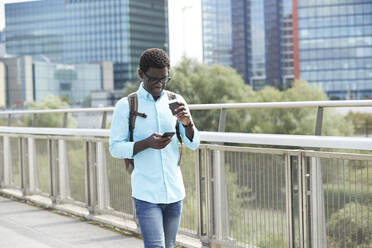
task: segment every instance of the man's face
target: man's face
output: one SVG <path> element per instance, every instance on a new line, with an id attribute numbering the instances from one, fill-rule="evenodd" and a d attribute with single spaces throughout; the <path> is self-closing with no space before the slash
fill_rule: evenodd
<path id="1" fill-rule="evenodd" d="M 139 69 L 138 73 L 142 80 L 144 84 L 144 88 L 155 98 L 160 96 L 164 88 L 166 83 L 168 80 L 168 69 L 167 67 L 163 68 L 155 68 L 151 67 L 145 72 L 143 72 Z"/>

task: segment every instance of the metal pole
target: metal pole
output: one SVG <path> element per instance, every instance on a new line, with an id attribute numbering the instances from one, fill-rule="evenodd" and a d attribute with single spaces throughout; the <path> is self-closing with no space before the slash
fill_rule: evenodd
<path id="1" fill-rule="evenodd" d="M 12 181 L 12 172 L 11 174 L 12 167 L 12 163 L 10 145 L 10 140 L 9 136 L 3 136 L 3 147 L 4 171 L 4 185 L 5 187 L 9 187 Z"/>
<path id="2" fill-rule="evenodd" d="M 37 171 L 36 158 L 35 143 L 35 139 L 31 137 L 29 137 L 28 140 L 28 156 L 29 176 L 29 189 L 31 193 L 36 192 L 37 188 L 37 183 L 38 185 L 37 178 Z"/>
<path id="3" fill-rule="evenodd" d="M 57 195 L 58 195 L 57 190 L 57 182 L 58 178 L 57 173 L 56 155 L 56 151 L 54 141 L 50 139 L 48 141 L 48 154 L 49 158 L 50 174 L 50 195 L 53 207 L 56 203 Z"/>
<path id="4" fill-rule="evenodd" d="M 96 155 L 97 167 L 97 194 L 98 200 L 97 198 L 98 203 L 97 203 L 99 210 L 103 210 L 108 208 L 110 203 L 109 187 L 108 182 L 107 171 L 106 162 L 105 143 L 103 142 L 97 142 L 96 147 L 97 151 Z"/>
<path id="5" fill-rule="evenodd" d="M 325 213 L 324 204 L 324 194 L 322 184 L 322 167 L 321 163 L 320 158 L 313 158 L 309 161 L 308 170 L 309 173 L 308 180 L 309 199 L 308 204 L 308 213 L 307 215 L 311 217 L 308 222 L 308 229 L 311 240 L 310 240 L 314 248 L 320 248 L 327 247 L 326 228 Z M 323 119 L 323 108 L 318 106 L 317 111 L 314 133 L 315 136 L 321 136 Z"/>
<path id="6" fill-rule="evenodd" d="M 25 170 L 24 159 L 23 143 L 23 138 L 18 138 L 18 147 L 19 155 L 18 153 L 19 161 L 19 165 L 21 181 L 21 186 L 22 196 L 25 196 L 26 194 L 26 179 Z"/>
<path id="7" fill-rule="evenodd" d="M 295 246 L 295 232 L 294 228 L 295 224 L 293 210 L 294 197 L 293 196 L 293 185 L 292 174 L 294 167 L 292 157 L 288 153 L 285 158 L 285 162 L 286 166 L 285 168 L 286 186 L 286 203 L 287 225 L 287 232 L 288 248 L 294 248 Z"/>
<path id="8" fill-rule="evenodd" d="M 213 223 L 214 218 L 213 207 L 213 201 L 212 196 L 213 198 L 212 177 L 211 158 L 211 154 L 210 150 L 206 149 L 205 150 L 205 178 L 204 182 L 205 186 L 206 211 L 205 217 L 206 225 L 206 231 L 203 242 L 205 246 L 209 247 L 210 244 L 213 237 L 214 221 Z"/>
<path id="9" fill-rule="evenodd" d="M 85 178 L 86 188 L 85 186 L 86 192 L 85 190 L 86 196 L 86 204 L 90 215 L 94 215 L 95 206 L 96 202 L 95 198 L 96 192 L 95 185 L 96 181 L 95 180 L 96 176 L 95 169 L 95 151 L 92 142 L 86 142 L 86 153 L 85 174 Z"/>
<path id="10" fill-rule="evenodd" d="M 67 126 L 68 116 L 68 112 L 65 112 L 63 116 L 63 128 L 66 128 Z"/>
<path id="11" fill-rule="evenodd" d="M 196 217 L 198 226 L 197 230 L 197 234 L 200 238 L 203 234 L 203 227 L 202 208 L 202 201 L 203 203 L 201 188 L 202 181 L 201 162 L 201 154 L 202 150 L 201 149 L 197 149 L 196 153 L 195 166 L 195 172 L 196 192 L 196 201 L 197 209 Z"/>
<path id="12" fill-rule="evenodd" d="M 7 126 L 11 126 L 11 114 L 8 114 L 7 125 Z"/>
<path id="13" fill-rule="evenodd" d="M 101 128 L 104 129 L 106 128 L 107 120 L 107 113 L 105 110 L 103 113 L 101 125 Z"/>
<path id="14" fill-rule="evenodd" d="M 213 220 L 215 234 L 215 238 L 220 241 L 227 240 L 229 236 L 229 213 L 228 206 L 227 187 L 226 183 L 225 160 L 224 151 L 215 151 L 210 153 L 213 154 L 213 164 L 211 163 L 212 172 L 213 180 L 213 201 L 212 201 L 214 213 Z M 221 108 L 219 121 L 218 132 L 224 132 L 226 125 L 226 110 Z"/>
<path id="15" fill-rule="evenodd" d="M 58 155 L 59 167 L 58 165 L 59 173 L 59 188 L 60 198 L 62 201 L 70 197 L 70 193 L 69 172 L 69 167 L 67 157 L 67 152 L 66 141 L 59 138 L 58 143 Z"/>

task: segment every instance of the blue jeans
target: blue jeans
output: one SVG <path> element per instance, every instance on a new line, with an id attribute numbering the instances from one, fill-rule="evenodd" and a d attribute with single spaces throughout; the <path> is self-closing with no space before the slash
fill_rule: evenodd
<path id="1" fill-rule="evenodd" d="M 145 248 L 173 248 L 175 244 L 182 211 L 182 201 L 166 204 L 156 204 L 140 200 L 133 198 L 135 206 L 137 218 L 139 223 Z"/>

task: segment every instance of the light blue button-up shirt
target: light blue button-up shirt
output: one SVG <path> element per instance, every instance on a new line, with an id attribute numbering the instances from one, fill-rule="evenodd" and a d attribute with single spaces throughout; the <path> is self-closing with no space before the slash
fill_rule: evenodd
<path id="1" fill-rule="evenodd" d="M 112 156 L 116 158 L 133 158 L 135 166 L 131 176 L 132 196 L 137 199 L 153 203 L 171 203 L 182 200 L 185 196 L 185 191 L 181 171 L 178 165 L 179 158 L 178 143 L 176 135 L 173 136 L 171 141 L 164 149 L 155 149 L 149 148 L 142 151 L 133 156 L 133 151 L 134 143 L 147 138 L 154 133 L 176 132 L 175 127 L 178 119 L 172 114 L 168 104 L 169 100 L 167 94 L 163 91 L 160 97 L 155 101 L 150 93 L 145 90 L 142 83 L 137 92 L 138 104 L 138 112 L 147 114 L 147 118 L 137 116 L 133 133 L 133 142 L 129 142 L 129 105 L 127 97 L 123 98 L 117 102 L 113 115 L 111 126 L 109 142 L 109 149 Z M 200 143 L 198 130 L 194 127 L 194 134 L 192 142 L 186 137 L 185 130 L 182 124 L 178 122 L 180 133 L 183 141 L 190 149 L 195 150 Z M 185 103 L 188 112 L 189 110 L 185 101 L 180 95 L 176 94 L 178 100 Z"/>

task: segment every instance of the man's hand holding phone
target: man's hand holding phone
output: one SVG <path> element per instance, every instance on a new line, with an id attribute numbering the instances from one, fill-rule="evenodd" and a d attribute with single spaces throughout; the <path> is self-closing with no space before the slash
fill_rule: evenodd
<path id="1" fill-rule="evenodd" d="M 166 136 L 164 137 L 160 134 L 154 133 L 146 139 L 146 142 L 150 148 L 157 149 L 162 149 L 168 145 L 171 141 L 171 137 L 173 136 Z"/>
<path id="2" fill-rule="evenodd" d="M 173 102 L 169 103 L 169 106 L 172 112 L 172 114 L 176 116 L 178 121 L 179 121 L 185 126 L 187 126 L 192 123 L 190 114 L 187 110 L 184 103 L 179 101 L 175 101 L 177 102 Z"/>

